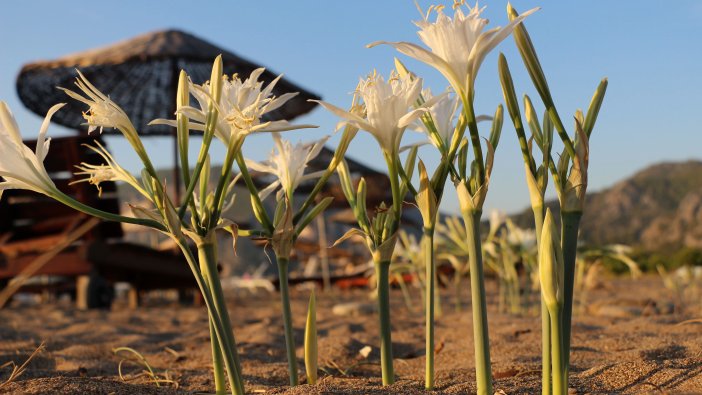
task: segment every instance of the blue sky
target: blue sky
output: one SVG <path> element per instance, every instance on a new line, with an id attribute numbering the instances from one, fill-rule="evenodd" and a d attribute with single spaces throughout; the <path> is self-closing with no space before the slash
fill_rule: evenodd
<path id="1" fill-rule="evenodd" d="M 0 18 L 0 36 L 4 38 L 0 67 L 0 99 L 9 102 L 27 139 L 35 137 L 42 118 L 25 110 L 15 93 L 15 78 L 22 64 L 37 60 L 50 59 L 122 40 L 145 32 L 169 28 L 182 29 L 258 63 L 321 95 L 327 101 L 345 107 L 350 101 L 350 93 L 359 77 L 374 69 L 387 75 L 397 54 L 390 47 L 367 49 L 365 45 L 375 40 L 418 41 L 413 21 L 420 17 L 412 1 L 387 0 L 323 1 L 302 0 L 259 2 L 126 1 L 96 2 L 17 1 L 5 3 Z M 652 163 L 700 158 L 702 151 L 702 135 L 698 118 L 702 108 L 702 53 L 699 42 L 702 25 L 702 3 L 695 1 L 656 2 L 652 1 L 624 2 L 602 1 L 543 1 L 541 10 L 528 18 L 526 23 L 535 44 L 562 117 L 567 120 L 576 109 L 586 107 L 600 78 L 609 77 L 609 90 L 591 142 L 590 191 L 604 188 Z M 510 122 L 506 119 L 486 207 L 515 211 L 529 205 L 517 140 Z M 497 54 L 504 51 L 512 70 L 518 94 L 527 93 L 538 101 L 512 40 L 507 39 L 485 60 L 477 80 L 476 111 L 491 114 L 503 100 L 496 69 Z M 321 108 L 297 121 L 318 124 L 318 130 L 290 132 L 288 138 L 306 140 L 332 133 L 336 119 Z M 374 140 L 362 132 L 349 149 L 349 155 L 380 169 L 384 163 Z M 447 85 L 436 71 L 403 56 L 399 57 L 436 92 Z M 172 161 L 169 139 L 146 139 L 146 144 L 159 166 L 167 167 Z M 118 160 L 134 171 L 138 160 L 121 138 L 109 138 L 108 143 Z M 245 147 L 246 155 L 260 160 L 269 152 L 269 136 L 250 137 Z M 484 14 L 492 27 L 506 24 L 505 1 L 489 1 Z M 448 193 L 442 209 L 455 212 L 458 205 L 453 193 Z M 419 153 L 431 167 L 438 159 L 429 147 Z M 530 1 L 513 1 L 514 6 L 522 11 L 540 4 Z M 55 136 L 72 132 L 54 125 L 48 133 Z M 418 141 L 419 135 L 408 131 L 405 142 Z M 419 2 L 425 8 L 432 2 Z"/>

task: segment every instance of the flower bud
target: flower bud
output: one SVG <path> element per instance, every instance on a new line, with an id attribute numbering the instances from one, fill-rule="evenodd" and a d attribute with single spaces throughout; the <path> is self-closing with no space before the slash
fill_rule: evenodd
<path id="1" fill-rule="evenodd" d="M 550 209 L 548 209 L 545 216 L 543 224 L 538 256 L 539 262 L 539 271 L 542 295 L 549 309 L 562 307 L 564 300 L 564 264 L 558 229 L 554 222 Z"/>

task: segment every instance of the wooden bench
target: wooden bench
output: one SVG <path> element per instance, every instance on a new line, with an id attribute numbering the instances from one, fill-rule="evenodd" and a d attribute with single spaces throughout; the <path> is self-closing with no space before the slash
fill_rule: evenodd
<path id="1" fill-rule="evenodd" d="M 135 305 L 140 291 L 156 289 L 176 288 L 184 292 L 195 289 L 196 285 L 186 261 L 179 253 L 160 251 L 123 241 L 124 233 L 120 223 L 100 222 L 41 266 L 33 275 L 56 276 L 65 280 L 49 285 L 35 284 L 23 286 L 22 291 L 46 290 L 76 292 L 78 306 L 90 308 L 109 307 L 112 300 L 112 285 L 116 282 L 129 282 L 132 286 L 130 299 Z M 44 254 L 63 240 L 69 232 L 89 220 L 87 216 L 47 197 L 30 191 L 20 190 L 7 190 L 0 202 L 0 289 Z M 113 213 L 118 213 L 120 206 L 114 181 L 101 183 L 102 192 L 99 196 L 95 187 L 85 182 L 70 184 L 78 178 L 73 173 L 76 165 L 81 163 L 100 164 L 104 162 L 101 157 L 82 144 L 93 144 L 95 137 L 79 136 L 52 139 L 50 152 L 45 161 L 47 171 L 59 189 L 82 203 Z M 35 141 L 31 141 L 26 144 L 34 150 Z"/>

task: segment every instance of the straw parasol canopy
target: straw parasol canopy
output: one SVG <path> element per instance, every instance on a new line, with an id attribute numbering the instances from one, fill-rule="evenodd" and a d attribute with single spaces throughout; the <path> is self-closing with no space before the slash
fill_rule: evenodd
<path id="1" fill-rule="evenodd" d="M 57 86 L 71 88 L 77 74 L 75 69 L 79 68 L 92 83 L 123 108 L 142 135 L 173 135 L 173 128 L 161 125 L 145 126 L 152 120 L 158 118 L 173 118 L 179 70 L 184 69 L 195 83 L 202 83 L 210 78 L 211 65 L 217 55 L 222 55 L 225 74 L 238 73 L 243 79 L 260 66 L 192 35 L 178 30 L 165 30 L 142 35 L 105 47 L 66 56 L 55 60 L 38 62 L 24 65 L 17 79 L 17 92 L 24 105 L 32 111 L 42 116 L 56 103 L 67 101 L 64 93 L 58 90 Z M 300 92 L 297 96 L 280 108 L 268 114 L 267 120 L 291 119 L 311 111 L 316 104 L 307 101 L 320 97 L 282 78 L 274 90 L 274 94 L 279 95 L 289 92 Z M 54 115 L 52 121 L 70 128 L 84 130 L 82 114 L 83 104 L 70 100 L 66 107 Z M 271 81 L 278 75 L 266 69 L 260 78 L 267 83 Z M 117 131 L 105 129 L 106 134 Z"/>

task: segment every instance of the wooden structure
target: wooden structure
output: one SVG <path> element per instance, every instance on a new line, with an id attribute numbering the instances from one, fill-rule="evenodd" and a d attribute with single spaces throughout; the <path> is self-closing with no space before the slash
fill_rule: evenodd
<path id="1" fill-rule="evenodd" d="M 166 288 L 190 289 L 197 287 L 187 264 L 179 254 L 158 251 L 145 247 L 124 242 L 121 224 L 112 222 L 101 222 L 57 254 L 36 271 L 36 275 L 60 276 L 64 280 L 50 286 L 56 291 L 76 291 L 78 295 L 78 305 L 85 307 L 108 307 L 111 301 L 111 284 L 117 281 L 129 282 L 135 290 Z M 39 257 L 64 239 L 67 234 L 90 218 L 44 195 L 24 190 L 7 190 L 0 202 L 0 284 L 5 283 L 19 274 Z M 98 194 L 94 187 L 85 182 L 76 183 L 75 166 L 83 162 L 94 164 L 102 163 L 102 159 L 94 152 L 83 145 L 95 141 L 93 137 L 68 137 L 52 139 L 51 151 L 44 163 L 47 171 L 58 188 L 66 194 L 87 205 L 113 213 L 119 213 L 119 203 L 115 184 L 111 182 L 101 183 L 102 194 Z M 36 142 L 27 142 L 28 146 L 33 149 Z M 24 290 L 32 290 L 30 285 Z"/>

